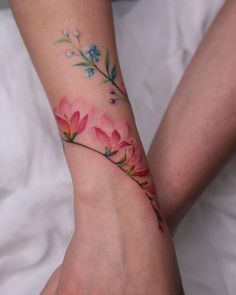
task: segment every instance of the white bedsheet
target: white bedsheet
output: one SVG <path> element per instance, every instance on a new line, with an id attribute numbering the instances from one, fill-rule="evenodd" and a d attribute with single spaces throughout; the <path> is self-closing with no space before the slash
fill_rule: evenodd
<path id="1" fill-rule="evenodd" d="M 29 58 L 10 12 L 6 10 L 0 12 L 0 34 L 1 38 L 0 55 L 0 128 L 1 132 L 0 151 L 0 295 L 37 295 L 50 274 L 62 260 L 65 249 L 73 229 L 72 193 L 70 177 L 64 158 L 55 123 L 46 98 Z M 114 11 L 119 54 L 129 94 L 132 101 L 137 122 L 146 151 L 171 96 L 185 68 L 202 36 L 222 4 L 224 0 L 140 0 L 132 3 L 118 2 L 114 4 Z M 187 295 L 236 295 L 236 289 L 236 161 L 234 157 L 222 171 L 204 194 L 202 198 L 190 212 L 178 231 L 175 242 L 181 270 Z"/>

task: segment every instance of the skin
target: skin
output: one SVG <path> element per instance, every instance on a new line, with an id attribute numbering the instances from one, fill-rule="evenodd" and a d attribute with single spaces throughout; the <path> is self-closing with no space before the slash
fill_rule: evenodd
<path id="1" fill-rule="evenodd" d="M 228 0 L 225 4 L 205 36 L 184 75 L 176 91 L 157 131 L 148 155 L 150 165 L 163 211 L 171 230 L 174 231 L 180 221 L 215 176 L 235 152 L 236 138 L 236 118 L 235 114 L 236 106 L 236 90 L 235 86 L 236 62 L 235 48 L 236 40 L 236 1 Z"/>
<path id="2" fill-rule="evenodd" d="M 101 115 L 106 111 L 115 123 L 124 122 L 129 124 L 130 134 L 127 140 L 135 140 L 143 161 L 147 164 L 146 158 L 139 138 L 130 104 L 120 99 L 114 104 L 109 104 L 110 90 L 114 88 L 112 83 L 101 84 L 101 75 L 97 72 L 93 77 L 87 78 L 83 68 L 71 66 L 78 60 L 73 57 L 68 58 L 64 55 L 70 48 L 68 43 L 62 44 L 55 44 L 65 28 L 80 32 L 82 45 L 96 44 L 102 54 L 98 65 L 102 67 L 106 50 L 109 49 L 110 60 L 117 65 L 117 76 L 116 81 L 120 87 L 123 83 L 116 51 L 110 0 L 66 0 L 35 1 L 25 0 L 12 0 L 11 5 L 20 30 L 53 109 L 56 115 L 61 108 L 60 103 L 65 96 L 72 105 L 78 100 L 81 104 L 80 109 L 83 118 L 88 109 L 89 122 L 85 129 L 76 137 L 76 141 L 83 142 L 84 146 L 65 141 L 65 137 L 71 136 L 70 132 L 65 134 L 65 123 L 60 122 L 63 118 L 69 121 L 74 121 L 61 113 L 62 119 L 57 119 L 60 131 L 65 143 L 65 154 L 71 174 L 74 192 L 75 230 L 65 254 L 63 262 L 59 269 L 52 275 L 41 294 L 46 295 L 73 295 L 78 294 L 83 295 L 118 295 L 123 294 L 152 295 L 156 294 L 169 295 L 176 295 L 183 294 L 180 277 L 175 254 L 169 232 L 163 219 L 161 230 L 160 223 L 153 209 L 152 203 L 138 184 L 115 164 L 102 155 L 101 143 L 91 135 L 91 127 L 98 126 Z M 99 153 L 91 149 L 96 149 Z"/>

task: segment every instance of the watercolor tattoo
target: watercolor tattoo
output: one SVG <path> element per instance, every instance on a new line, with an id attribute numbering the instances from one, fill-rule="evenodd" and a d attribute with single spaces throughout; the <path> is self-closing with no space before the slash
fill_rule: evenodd
<path id="1" fill-rule="evenodd" d="M 64 96 L 60 101 L 58 107 L 53 110 L 61 133 L 62 139 L 67 142 L 81 146 L 99 154 L 107 159 L 115 165 L 132 179 L 143 191 L 145 195 L 150 201 L 152 207 L 156 214 L 160 230 L 163 231 L 163 219 L 160 213 L 160 209 L 156 194 L 155 189 L 150 176 L 149 171 L 138 144 L 131 134 L 129 124 L 121 121 L 115 122 L 106 112 L 99 115 L 94 114 L 94 111 L 88 110 L 86 112 L 79 101 L 70 101 Z M 94 142 L 95 147 L 86 145 L 83 141 L 83 136 L 91 136 L 92 142 Z"/>
<path id="2" fill-rule="evenodd" d="M 80 33 L 77 31 L 71 31 L 64 29 L 63 33 L 63 37 L 59 39 L 54 43 L 59 44 L 66 44 L 70 47 L 66 50 L 65 55 L 70 58 L 77 58 L 77 62 L 72 65 L 76 67 L 84 68 L 85 72 L 85 75 L 89 78 L 93 77 L 96 73 L 102 77 L 101 83 L 108 83 L 111 85 L 111 89 L 109 91 L 109 103 L 114 104 L 119 100 L 130 104 L 124 84 L 117 82 L 118 72 L 116 64 L 111 62 L 109 50 L 107 49 L 104 58 L 103 54 L 97 46 L 98 45 L 94 44 L 83 46 L 81 43 Z M 101 63 L 101 58 L 103 60 Z"/>

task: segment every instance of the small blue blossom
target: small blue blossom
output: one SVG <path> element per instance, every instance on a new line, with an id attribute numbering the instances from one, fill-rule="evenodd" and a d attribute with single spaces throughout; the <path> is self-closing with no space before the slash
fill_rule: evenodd
<path id="1" fill-rule="evenodd" d="M 86 55 L 87 57 L 95 62 L 99 62 L 99 57 L 101 54 L 100 50 L 99 50 L 95 44 L 92 44 L 89 49 L 86 53 Z"/>
<path id="2" fill-rule="evenodd" d="M 87 68 L 86 71 L 86 76 L 90 78 L 91 77 L 94 75 L 95 71 L 95 69 L 93 68 Z"/>

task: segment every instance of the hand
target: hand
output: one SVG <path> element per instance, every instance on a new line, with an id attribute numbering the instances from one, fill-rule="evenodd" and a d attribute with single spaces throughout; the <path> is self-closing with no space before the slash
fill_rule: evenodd
<path id="1" fill-rule="evenodd" d="M 56 271 L 50 279 L 41 295 L 72 295 L 76 294 L 85 295 L 114 295 L 119 294 L 132 295 L 152 295 L 156 294 L 169 295 L 180 295 L 181 286 L 174 254 L 169 238 L 168 230 L 165 226 L 164 233 L 159 230 L 157 220 L 148 200 L 143 196 L 143 192 L 125 175 L 120 174 L 113 183 L 112 190 L 108 189 L 101 194 L 99 190 L 92 196 L 80 199 L 80 205 L 76 214 L 76 230 L 67 249 L 64 261 L 61 268 Z M 123 188 L 118 190 L 118 186 Z"/>

